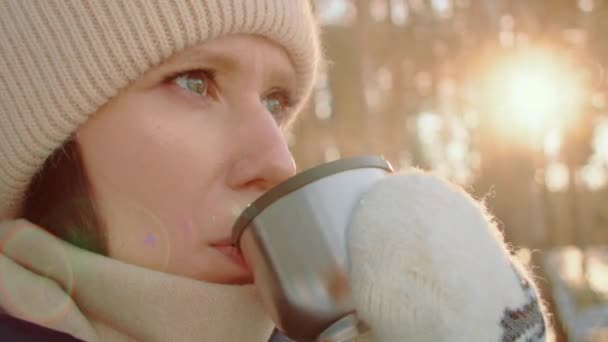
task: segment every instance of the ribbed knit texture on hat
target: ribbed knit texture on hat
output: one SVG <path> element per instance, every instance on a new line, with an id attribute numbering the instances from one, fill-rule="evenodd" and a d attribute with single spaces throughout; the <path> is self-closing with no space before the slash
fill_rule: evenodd
<path id="1" fill-rule="evenodd" d="M 203 41 L 229 34 L 255 34 L 263 36 L 283 46 L 290 57 L 297 74 L 298 98 L 303 99 L 309 95 L 319 58 L 318 34 L 316 25 L 307 0 L 43 0 L 0 0 L 0 219 L 14 217 L 29 183 L 46 159 L 56 149 L 92 114 L 119 91 L 152 67 L 178 52 Z"/>

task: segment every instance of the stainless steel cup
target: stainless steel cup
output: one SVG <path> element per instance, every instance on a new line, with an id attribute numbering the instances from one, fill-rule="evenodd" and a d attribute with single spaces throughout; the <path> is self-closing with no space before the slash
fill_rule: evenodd
<path id="1" fill-rule="evenodd" d="M 391 164 L 379 157 L 358 157 L 326 163 L 298 174 L 275 187 L 260 197 L 245 209 L 233 226 L 233 239 L 252 269 L 256 285 L 260 291 L 263 302 L 279 330 L 289 337 L 298 341 L 322 341 L 333 342 L 344 341 L 357 335 L 366 329 L 365 324 L 358 319 L 351 296 L 348 277 L 349 261 L 346 248 L 346 230 L 351 214 L 361 195 L 374 183 L 392 171 Z"/>

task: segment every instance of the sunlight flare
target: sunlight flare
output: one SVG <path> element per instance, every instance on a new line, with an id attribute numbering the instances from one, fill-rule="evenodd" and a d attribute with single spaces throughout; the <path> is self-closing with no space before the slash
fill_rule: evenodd
<path id="1" fill-rule="evenodd" d="M 498 58 L 486 72 L 486 78 L 483 85 L 484 96 L 496 126 L 499 133 L 521 141 L 542 145 L 544 136 L 552 130 L 565 128 L 575 124 L 584 104 L 585 90 L 582 74 L 573 64 L 555 52 L 547 49 L 530 49 Z"/>

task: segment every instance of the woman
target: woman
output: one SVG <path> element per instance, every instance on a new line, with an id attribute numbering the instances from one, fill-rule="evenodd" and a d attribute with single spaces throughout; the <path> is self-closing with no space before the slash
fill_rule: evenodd
<path id="1" fill-rule="evenodd" d="M 68 333 L 84 340 L 209 341 L 266 341 L 273 326 L 261 309 L 251 285 L 251 273 L 230 243 L 231 225 L 240 210 L 267 189 L 294 174 L 294 164 L 282 133 L 310 92 L 319 56 L 316 26 L 307 1 L 266 0 L 262 1 L 221 0 L 161 1 L 33 1 L 3 0 L 0 4 L 0 97 L 0 219 L 5 221 L 3 233 L 2 292 L 0 308 L 12 317 Z M 71 244 L 52 240 L 34 226 L 41 227 Z M 44 248 L 66 251 L 53 265 L 54 253 Z M 38 239 L 42 247 L 22 246 Z M 62 269 L 57 275 L 46 268 Z M 8 221 L 20 217 L 28 221 Z"/>
<path id="2" fill-rule="evenodd" d="M 0 0 L 0 142 L 0 311 L 0 338 L 15 340 L 69 340 L 73 337 L 87 341 L 267 341 L 274 327 L 264 312 L 253 287 L 251 273 L 238 251 L 230 244 L 231 225 L 244 206 L 265 191 L 294 174 L 294 164 L 282 134 L 310 93 L 320 55 L 317 28 L 306 0 L 198 0 L 66 1 Z M 390 310 L 374 314 L 376 299 L 393 298 L 389 281 L 368 290 L 369 276 L 353 271 L 353 282 L 360 311 L 374 327 L 389 326 L 377 334 L 395 341 L 402 316 L 415 327 L 407 331 L 415 341 L 432 335 L 424 331 L 434 316 L 422 323 L 418 315 L 383 317 Z M 362 214 L 356 218 L 353 236 L 356 263 L 393 261 L 400 268 L 399 259 L 382 256 L 383 240 L 362 237 L 369 230 L 371 237 L 398 236 L 412 230 L 392 227 L 401 221 L 388 219 L 379 227 Z M 482 251 L 472 259 L 483 259 L 487 249 L 513 284 L 503 292 L 519 291 L 513 298 L 523 298 L 499 239 L 488 242 L 484 219 L 472 223 L 471 234 L 483 236 Z M 539 322 L 516 317 L 507 310 L 507 324 L 497 320 L 494 335 L 508 341 L 524 336 L 525 324 Z M 403 202 L 403 209 L 412 202 L 405 194 L 442 193 L 444 187 L 432 182 L 401 193 L 391 204 Z M 445 292 L 459 298 L 476 292 L 460 290 L 468 282 L 454 276 L 446 281 L 462 280 Z M 407 188 L 411 177 L 395 178 L 388 190 Z M 448 334 L 461 324 L 457 310 L 450 315 Z M 467 203 L 457 214 L 483 215 Z M 440 240 L 435 255 L 452 256 Z M 430 220 L 438 216 L 432 210 L 417 212 Z M 423 308 L 438 308 L 437 301 L 417 303 Z M 477 282 L 482 290 L 495 288 L 495 283 Z M 446 274 L 457 270 L 445 256 Z M 414 306 L 409 304 L 392 308 L 399 314 Z M 366 208 L 384 208 L 387 203 L 372 205 L 374 192 Z M 365 298 L 381 285 L 387 288 L 379 294 Z M 406 253 L 423 244 L 415 243 L 398 253 Z M 469 321 L 466 330 L 473 333 L 477 322 Z M 452 250 L 462 255 L 463 246 L 455 244 Z M 490 316 L 481 308 L 475 317 Z M 379 194 L 377 199 L 395 198 Z M 381 271 L 382 267 L 360 268 Z M 414 282 L 403 286 L 414 289 Z M 423 203 L 442 203 L 433 199 Z"/>

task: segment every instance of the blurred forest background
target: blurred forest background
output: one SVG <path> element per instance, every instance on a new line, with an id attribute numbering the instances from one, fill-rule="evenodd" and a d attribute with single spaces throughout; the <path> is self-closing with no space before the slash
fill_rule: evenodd
<path id="1" fill-rule="evenodd" d="M 606 69 L 608 62 L 608 0 L 314 0 L 314 5 L 323 29 L 323 40 L 328 61 L 317 84 L 313 98 L 288 139 L 300 170 L 327 161 L 350 156 L 376 154 L 385 156 L 398 170 L 414 166 L 433 171 L 462 185 L 474 196 L 484 200 L 495 215 L 510 244 L 517 248 L 517 254 L 539 274 L 539 281 L 556 319 L 558 340 L 587 341 L 608 341 L 608 102 Z"/>

